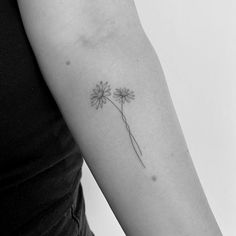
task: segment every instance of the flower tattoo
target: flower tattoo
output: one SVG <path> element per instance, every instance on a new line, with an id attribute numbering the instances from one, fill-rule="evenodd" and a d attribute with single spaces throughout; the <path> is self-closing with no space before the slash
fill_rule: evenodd
<path id="1" fill-rule="evenodd" d="M 131 131 L 125 115 L 124 116 L 124 112 L 123 107 L 126 102 L 129 103 L 133 100 L 135 99 L 135 95 L 133 91 L 124 87 L 125 88 L 117 88 L 113 94 L 113 98 L 119 103 L 120 103 L 120 107 L 110 98 L 111 94 L 111 89 L 110 85 L 106 82 L 100 81 L 92 91 L 91 95 L 90 96 L 91 106 L 95 107 L 96 109 L 101 108 L 103 108 L 103 105 L 107 103 L 107 101 L 111 103 L 116 110 L 119 112 L 127 130 L 130 140 L 131 144 L 140 163 L 143 167 L 144 168 L 146 168 L 141 158 L 142 154 L 142 152 L 136 140 Z"/>
<path id="2" fill-rule="evenodd" d="M 103 83 L 101 80 L 100 83 L 96 85 L 96 87 L 97 88 L 93 89 L 93 93 L 92 93 L 90 98 L 91 100 L 91 105 L 96 107 L 96 109 L 104 107 L 103 106 L 103 104 L 105 104 L 107 100 L 107 97 L 111 95 L 111 89 L 109 84 L 108 86 L 108 82 Z"/>
<path id="3" fill-rule="evenodd" d="M 118 90 L 117 88 L 113 94 L 114 99 L 120 103 L 123 104 L 126 102 L 131 103 L 129 102 L 135 98 L 134 92 L 126 88 L 119 88 Z"/>

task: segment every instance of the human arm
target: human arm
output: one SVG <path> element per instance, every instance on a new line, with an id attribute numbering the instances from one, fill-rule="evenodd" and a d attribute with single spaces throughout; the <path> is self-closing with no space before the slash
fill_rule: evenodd
<path id="1" fill-rule="evenodd" d="M 65 1 L 53 0 L 18 0 L 26 29 L 27 33 L 45 79 L 57 102 L 70 128 L 84 155 L 86 161 L 122 227 L 127 235 L 133 236 L 146 235 L 220 235 L 217 225 L 207 203 L 189 155 L 185 141 L 173 107 L 161 67 L 154 51 L 146 37 L 140 24 L 132 1 L 126 0 L 85 0 L 80 1 L 70 0 Z M 110 94 L 102 108 L 96 109 L 97 104 L 91 105 L 91 95 L 95 86 L 101 81 L 110 83 L 112 93 L 117 88 L 126 87 L 135 92 L 135 98 L 129 103 L 125 103 L 123 109 L 125 116 L 122 116 L 120 104 Z M 119 110 L 108 99 L 108 98 L 118 106 Z M 141 164 L 139 156 L 146 167 Z M 139 146 L 142 152 L 140 156 Z"/>

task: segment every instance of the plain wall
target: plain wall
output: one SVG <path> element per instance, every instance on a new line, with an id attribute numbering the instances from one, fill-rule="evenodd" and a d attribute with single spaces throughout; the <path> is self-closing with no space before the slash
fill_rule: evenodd
<path id="1" fill-rule="evenodd" d="M 235 104 L 236 100 L 235 90 L 236 86 L 236 30 L 236 1 L 230 0 L 162 0 L 135 0 L 142 24 L 160 59 L 177 113 L 193 160 L 210 205 L 224 236 L 236 236 L 236 149 L 235 145 L 236 131 L 236 108 Z M 85 197 L 88 221 L 96 236 L 123 236 L 124 234 L 86 165 L 84 165 L 82 181 Z"/>

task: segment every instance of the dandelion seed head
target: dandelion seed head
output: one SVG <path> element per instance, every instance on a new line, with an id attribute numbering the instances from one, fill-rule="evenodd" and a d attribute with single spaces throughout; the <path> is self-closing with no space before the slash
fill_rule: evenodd
<path id="1" fill-rule="evenodd" d="M 130 103 L 132 99 L 133 101 L 135 97 L 134 92 L 129 89 L 125 88 L 118 88 L 118 90 L 117 88 L 113 94 L 114 99 L 120 103 L 123 104 L 126 102 Z"/>
<path id="2" fill-rule="evenodd" d="M 111 90 L 110 85 L 106 82 L 100 81 L 92 91 L 92 92 L 90 96 L 91 106 L 94 106 L 96 109 L 101 108 L 102 108 L 104 104 L 106 104 L 107 99 L 111 94 Z"/>

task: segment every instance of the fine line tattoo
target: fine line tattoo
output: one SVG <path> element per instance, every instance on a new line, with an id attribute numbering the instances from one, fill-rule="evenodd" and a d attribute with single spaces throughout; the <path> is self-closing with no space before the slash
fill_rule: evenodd
<path id="1" fill-rule="evenodd" d="M 111 94 L 111 89 L 110 85 L 106 82 L 100 81 L 92 91 L 91 95 L 90 96 L 91 106 L 95 107 L 96 109 L 103 108 L 103 105 L 109 102 L 114 106 L 120 114 L 123 122 L 124 122 L 126 129 L 127 129 L 131 144 L 140 163 L 143 167 L 144 168 L 146 168 L 141 158 L 142 154 L 141 147 L 140 149 L 139 145 L 131 131 L 130 127 L 127 121 L 127 119 L 124 113 L 124 104 L 126 103 L 130 103 L 132 99 L 133 100 L 135 99 L 135 95 L 133 91 L 124 87 L 125 88 L 117 88 L 113 94 L 114 101 L 115 100 L 121 105 L 119 106 L 110 98 Z"/>

